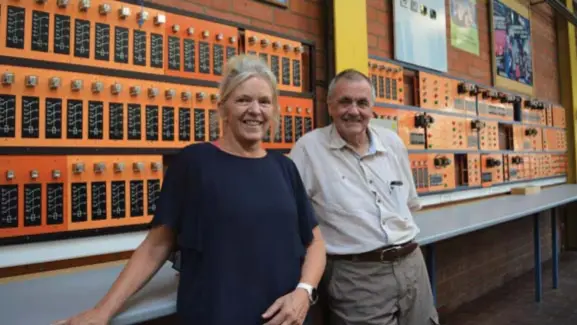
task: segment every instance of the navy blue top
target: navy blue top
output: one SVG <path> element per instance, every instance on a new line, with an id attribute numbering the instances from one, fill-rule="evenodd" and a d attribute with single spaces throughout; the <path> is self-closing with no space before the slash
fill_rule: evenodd
<path id="1" fill-rule="evenodd" d="M 269 152 L 263 158 L 248 158 L 236 156 L 225 152 L 210 143 L 200 143 L 187 146 L 179 153 L 167 169 L 152 225 L 167 225 L 176 231 L 181 254 L 180 282 L 178 292 L 177 313 L 182 323 L 189 325 L 256 325 L 265 323 L 261 316 L 276 299 L 294 290 L 300 279 L 306 248 L 313 238 L 312 229 L 318 225 L 296 166 L 290 159 L 279 153 Z"/>

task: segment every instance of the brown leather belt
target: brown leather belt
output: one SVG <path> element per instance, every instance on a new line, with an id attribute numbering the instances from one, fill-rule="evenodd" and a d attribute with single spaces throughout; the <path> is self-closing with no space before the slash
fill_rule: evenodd
<path id="1" fill-rule="evenodd" d="M 382 262 L 386 261 L 391 262 L 397 260 L 406 256 L 412 253 L 418 247 L 419 247 L 418 243 L 412 241 L 407 243 L 399 245 L 383 247 L 375 250 L 363 253 L 357 254 L 335 255 L 328 255 L 328 259 L 339 260 L 359 261 L 372 262 Z"/>

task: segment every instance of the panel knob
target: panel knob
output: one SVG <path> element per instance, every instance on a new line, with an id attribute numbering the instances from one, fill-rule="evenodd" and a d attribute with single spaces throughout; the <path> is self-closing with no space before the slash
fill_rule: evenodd
<path id="1" fill-rule="evenodd" d="M 154 88 L 149 88 L 148 91 L 148 96 L 149 98 L 153 98 L 158 96 L 159 91 L 158 89 L 153 87 Z"/>
<path id="2" fill-rule="evenodd" d="M 165 95 L 166 99 L 173 99 L 176 95 L 176 91 L 173 89 L 169 89 L 165 90 Z"/>
<path id="3" fill-rule="evenodd" d="M 13 170 L 10 170 L 6 171 L 6 179 L 9 180 L 13 180 L 15 177 L 15 172 Z"/>
<path id="4" fill-rule="evenodd" d="M 149 17 L 149 13 L 146 11 L 139 11 L 137 15 L 137 19 L 140 21 L 147 21 Z"/>
<path id="5" fill-rule="evenodd" d="M 76 79 L 71 82 L 71 87 L 72 91 L 80 91 L 83 87 L 83 81 L 79 79 Z"/>
<path id="6" fill-rule="evenodd" d="M 187 101 L 191 99 L 192 95 L 193 94 L 189 91 L 183 91 L 181 94 L 181 99 L 185 101 Z"/>
<path id="7" fill-rule="evenodd" d="M 113 169 L 114 167 L 114 172 L 119 173 L 123 171 L 124 171 L 125 165 L 124 167 L 124 163 L 120 162 L 116 162 L 112 165 L 114 166 Z"/>
<path id="8" fill-rule="evenodd" d="M 134 162 L 133 165 L 133 171 L 138 173 L 143 171 L 144 169 L 144 164 L 141 162 Z"/>
<path id="9" fill-rule="evenodd" d="M 206 39 L 207 38 L 210 36 L 210 32 L 208 30 L 204 30 L 202 33 L 202 37 Z"/>
<path id="10" fill-rule="evenodd" d="M 254 36 L 251 36 L 248 38 L 249 44 L 254 45 L 258 40 L 258 38 L 257 37 L 253 35 Z"/>
<path id="11" fill-rule="evenodd" d="M 180 26 L 177 24 L 176 24 L 172 26 L 172 30 L 175 34 L 176 33 L 180 31 Z"/>
<path id="12" fill-rule="evenodd" d="M 166 16 L 162 14 L 159 14 L 154 17 L 154 24 L 157 25 L 161 25 L 166 23 Z"/>
<path id="13" fill-rule="evenodd" d="M 64 8 L 68 6 L 69 2 L 69 0 L 57 0 L 57 6 L 61 8 Z"/>
<path id="14" fill-rule="evenodd" d="M 60 87 L 61 83 L 61 79 L 58 77 L 51 77 L 49 80 L 49 85 L 50 89 L 56 89 Z"/>
<path id="15" fill-rule="evenodd" d="M 119 10 L 119 14 L 120 18 L 124 19 L 130 16 L 131 15 L 131 11 L 130 8 L 126 7 L 121 7 Z"/>
<path id="16" fill-rule="evenodd" d="M 47 2 L 47 0 L 36 0 L 36 3 L 39 4 L 43 4 Z"/>
<path id="17" fill-rule="evenodd" d="M 61 171 L 56 169 L 54 171 L 53 169 L 51 174 L 53 179 L 57 179 L 61 177 Z"/>
<path id="18" fill-rule="evenodd" d="M 203 92 L 198 92 L 196 95 L 196 99 L 200 101 L 202 101 L 206 96 L 207 95 Z"/>
<path id="19" fill-rule="evenodd" d="M 26 87 L 33 87 L 37 86 L 38 82 L 38 77 L 33 75 L 30 75 L 25 77 L 25 83 Z"/>
<path id="20" fill-rule="evenodd" d="M 285 44 L 283 47 L 286 52 L 287 50 L 287 52 L 292 50 L 293 49 L 292 45 L 288 44 Z"/>
<path id="21" fill-rule="evenodd" d="M 99 12 L 101 15 L 105 15 L 109 13 L 111 10 L 111 6 L 108 4 L 102 4 L 100 5 L 99 6 Z"/>
<path id="22" fill-rule="evenodd" d="M 101 162 L 99 162 L 94 164 L 94 172 L 99 174 L 104 172 L 106 167 L 105 163 Z"/>
<path id="23" fill-rule="evenodd" d="M 219 94 L 211 94 L 210 97 L 211 97 L 211 101 L 213 102 L 217 102 L 220 98 Z"/>
<path id="24" fill-rule="evenodd" d="M 187 33 L 190 37 L 191 36 L 194 34 L 195 30 L 193 27 L 189 27 L 188 29 L 187 27 Z"/>
<path id="25" fill-rule="evenodd" d="M 119 83 L 115 82 L 115 83 L 111 85 L 111 93 L 115 95 L 117 95 L 121 92 L 122 88 L 122 85 Z"/>
<path id="26" fill-rule="evenodd" d="M 10 85 L 14 83 L 15 81 L 15 74 L 11 72 L 6 72 L 2 74 L 2 84 L 5 85 Z"/>
<path id="27" fill-rule="evenodd" d="M 90 0 L 80 0 L 78 6 L 79 4 L 79 10 L 82 11 L 87 11 L 90 7 L 91 5 Z"/>
<path id="28" fill-rule="evenodd" d="M 229 41 L 231 44 L 235 44 L 237 41 L 236 37 L 235 36 L 231 36 L 230 38 L 229 36 Z"/>
<path id="29" fill-rule="evenodd" d="M 271 42 L 267 39 L 262 39 L 260 43 L 263 48 L 268 46 L 270 43 Z"/>
<path id="30" fill-rule="evenodd" d="M 84 163 L 78 162 L 73 164 L 73 173 L 78 174 L 83 173 L 85 171 L 85 167 Z"/>
<path id="31" fill-rule="evenodd" d="M 92 83 L 92 92 L 95 93 L 99 93 L 103 91 L 104 87 L 104 86 L 103 82 L 97 81 L 96 81 Z"/>
<path id="32" fill-rule="evenodd" d="M 158 162 L 153 162 L 152 161 L 151 166 L 152 171 L 157 172 L 162 170 L 162 163 Z"/>
<path id="33" fill-rule="evenodd" d="M 304 50 L 303 46 L 298 46 L 294 48 L 295 53 L 300 54 L 304 52 Z"/>
<path id="34" fill-rule="evenodd" d="M 299 115 L 302 111 L 302 108 L 301 107 L 297 107 L 296 110 L 296 111 Z"/>
<path id="35" fill-rule="evenodd" d="M 136 96 L 140 95 L 141 91 L 141 87 L 139 86 L 131 86 L 130 89 L 130 94 L 132 97 L 136 97 Z"/>
<path id="36" fill-rule="evenodd" d="M 273 49 L 279 49 L 281 47 L 281 43 L 278 41 L 274 41 L 272 45 L 273 47 Z"/>
<path id="37" fill-rule="evenodd" d="M 215 37 L 215 38 L 217 41 L 221 41 L 224 37 L 225 36 L 221 33 L 218 33 Z"/>

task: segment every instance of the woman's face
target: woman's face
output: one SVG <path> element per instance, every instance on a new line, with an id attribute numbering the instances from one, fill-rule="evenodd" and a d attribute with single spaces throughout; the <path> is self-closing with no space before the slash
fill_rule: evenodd
<path id="1" fill-rule="evenodd" d="M 261 141 L 270 127 L 270 122 L 273 115 L 273 93 L 271 88 L 267 82 L 261 78 L 253 77 L 240 84 L 231 94 L 223 104 L 223 115 L 229 129 L 234 135 L 238 139 L 242 141 L 253 142 Z"/>

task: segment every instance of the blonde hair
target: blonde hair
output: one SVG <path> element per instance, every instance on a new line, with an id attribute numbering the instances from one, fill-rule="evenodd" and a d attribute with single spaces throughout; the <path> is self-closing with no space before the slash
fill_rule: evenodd
<path id="1" fill-rule="evenodd" d="M 273 113 L 271 119 L 271 138 L 276 132 L 279 124 L 280 114 L 280 109 L 278 100 L 279 94 L 276 78 L 268 66 L 267 63 L 255 55 L 245 54 L 241 54 L 231 58 L 227 63 L 225 68 L 225 72 L 219 88 L 219 116 L 226 116 L 220 111 L 224 109 L 224 102 L 226 102 L 232 92 L 240 85 L 247 80 L 254 77 L 260 78 L 268 83 L 271 88 L 272 94 L 272 101 Z"/>

